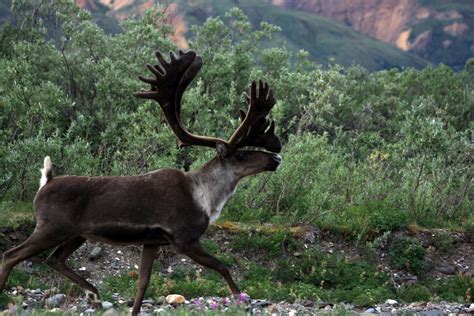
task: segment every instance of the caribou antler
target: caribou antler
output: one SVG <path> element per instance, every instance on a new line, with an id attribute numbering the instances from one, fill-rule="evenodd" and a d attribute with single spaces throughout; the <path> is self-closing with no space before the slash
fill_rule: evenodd
<path id="1" fill-rule="evenodd" d="M 276 102 L 271 89 L 269 88 L 268 83 L 259 80 L 259 93 L 257 97 L 257 86 L 255 81 L 253 81 L 250 90 L 250 97 L 245 95 L 248 105 L 248 110 L 246 114 L 243 110 L 240 110 L 240 114 L 241 124 L 231 137 L 229 143 L 237 148 L 248 146 L 261 147 L 273 152 L 281 152 L 281 143 L 279 139 L 275 134 L 275 125 L 274 121 L 269 121 L 266 117 L 275 104 Z"/>
<path id="2" fill-rule="evenodd" d="M 154 74 L 156 78 L 146 78 L 139 75 L 139 79 L 151 85 L 151 90 L 134 93 L 136 97 L 155 100 L 159 103 L 171 128 L 181 142 L 181 146 L 197 145 L 215 148 L 218 142 L 227 146 L 230 152 L 238 148 L 249 146 L 261 147 L 274 152 L 280 152 L 281 144 L 278 138 L 274 133 L 274 122 L 270 122 L 265 118 L 275 104 L 273 94 L 267 83 L 260 81 L 258 98 L 256 81 L 252 83 L 250 94 L 248 98 L 248 113 L 241 112 L 241 124 L 228 141 L 218 138 L 195 135 L 189 132 L 184 125 L 181 116 L 181 101 L 183 93 L 195 77 L 202 66 L 202 58 L 192 51 L 185 53 L 180 50 L 178 58 L 170 52 L 170 62 L 166 61 L 160 52 L 156 52 L 160 65 L 147 65 L 148 69 Z"/>
<path id="3" fill-rule="evenodd" d="M 157 50 L 156 55 L 160 65 L 147 65 L 148 69 L 155 75 L 155 79 L 139 76 L 139 79 L 151 85 L 151 90 L 138 92 L 133 95 L 139 98 L 152 99 L 159 103 L 171 128 L 181 142 L 181 146 L 197 145 L 215 148 L 217 142 L 226 142 L 221 139 L 195 135 L 189 132 L 184 126 L 181 119 L 181 99 L 184 92 L 187 87 L 192 81 L 199 71 L 202 65 L 202 59 L 192 51 L 185 53 L 179 50 L 179 58 L 170 52 L 170 63 L 166 62 L 161 53 Z"/>

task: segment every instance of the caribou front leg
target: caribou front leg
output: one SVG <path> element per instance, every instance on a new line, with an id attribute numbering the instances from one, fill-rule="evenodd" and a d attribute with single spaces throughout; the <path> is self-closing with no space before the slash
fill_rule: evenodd
<path id="1" fill-rule="evenodd" d="M 226 266 L 219 260 L 206 252 L 203 248 L 199 240 L 189 243 L 172 243 L 177 252 L 187 255 L 189 257 L 197 263 L 214 270 L 221 274 L 228 284 L 232 294 L 237 295 L 241 293 L 232 278 L 230 272 Z"/>
<path id="2" fill-rule="evenodd" d="M 148 286 L 153 264 L 159 245 L 144 245 L 142 250 L 141 261 L 139 271 L 139 280 L 137 286 L 137 290 L 132 311 L 132 315 L 137 315 L 139 314 L 144 294 Z"/>

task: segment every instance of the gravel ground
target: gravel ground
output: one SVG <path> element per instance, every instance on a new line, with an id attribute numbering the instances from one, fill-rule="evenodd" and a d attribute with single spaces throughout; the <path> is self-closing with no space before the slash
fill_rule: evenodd
<path id="1" fill-rule="evenodd" d="M 407 304 L 400 304 L 393 300 L 388 300 L 384 303 L 362 309 L 344 303 L 334 304 L 304 300 L 274 302 L 258 299 L 241 299 L 237 301 L 227 298 L 212 297 L 196 298 L 186 298 L 182 304 L 168 304 L 165 297 L 156 298 L 143 300 L 143 315 L 159 314 L 168 315 L 180 310 L 182 314 L 188 311 L 195 311 L 199 314 L 209 311 L 214 311 L 218 314 L 229 312 L 234 315 L 248 314 L 285 315 L 343 314 L 358 315 L 378 314 L 382 315 L 403 314 L 411 314 L 431 316 L 440 315 L 474 315 L 474 304 L 461 304 L 441 302 L 426 302 Z M 55 288 L 64 282 L 64 278 L 56 273 L 42 274 L 42 282 L 52 289 L 44 291 L 37 289 L 26 289 L 18 286 L 9 290 L 10 294 L 14 296 L 18 305 L 11 305 L 6 314 L 30 315 L 32 311 L 54 311 L 58 313 L 105 315 L 129 314 L 131 303 L 117 292 L 110 302 L 103 302 L 103 310 L 94 310 L 84 297 L 72 297 L 67 293 L 60 293 Z M 122 247 L 86 243 L 71 256 L 70 261 L 75 269 L 95 285 L 100 286 L 105 277 L 119 275 L 137 270 L 140 256 L 140 248 L 135 246 Z M 474 248 L 471 242 L 461 242 L 463 238 L 459 237 L 456 251 L 445 256 L 440 256 L 430 245 L 431 234 L 418 234 L 428 250 L 428 258 L 432 263 L 432 268 L 429 273 L 429 277 L 436 278 L 457 273 L 472 275 L 474 263 Z M 361 256 L 353 245 L 340 242 L 334 242 L 333 238 L 324 238 L 311 231 L 311 236 L 304 239 L 306 243 L 320 247 L 320 251 L 330 253 L 339 252 L 356 259 Z M 198 269 L 191 261 L 169 249 L 164 248 L 158 254 L 164 276 L 176 267 L 190 265 Z M 415 276 L 399 271 L 393 271 L 384 263 L 385 254 L 381 253 L 381 268 L 391 276 L 395 286 L 419 282 Z M 28 273 L 34 273 L 38 259 L 22 263 L 19 268 Z M 213 231 L 210 235 L 224 245 L 228 242 L 229 235 L 221 231 Z M 264 264 L 264 260 L 253 254 L 253 259 Z M 236 269 L 232 272 L 236 274 L 240 271 Z M 18 242 L 12 239 L 12 243 Z M 245 253 L 239 255 L 245 257 Z"/>
<path id="2" fill-rule="evenodd" d="M 428 316 L 447 315 L 474 315 L 474 304 L 455 304 L 444 302 L 435 302 L 413 303 L 408 305 L 400 304 L 394 300 L 388 300 L 384 303 L 363 310 L 355 309 L 353 305 L 343 303 L 335 305 L 322 302 L 316 302 L 308 300 L 297 300 L 292 303 L 284 301 L 278 302 L 273 302 L 265 300 L 252 299 L 245 294 L 241 294 L 239 298 L 203 297 L 187 299 L 178 295 L 178 299 L 174 298 L 174 301 L 170 301 L 170 297 L 159 297 L 155 299 L 144 299 L 142 307 L 142 315 L 161 314 L 165 315 L 180 311 L 192 311 L 199 314 L 210 311 L 220 314 L 227 312 L 233 314 L 264 315 L 301 315 L 334 314 L 366 315 L 375 314 L 383 315 L 404 314 L 412 314 Z M 128 301 L 115 292 L 113 302 L 103 301 L 101 310 L 95 310 L 85 298 L 70 299 L 65 294 L 59 293 L 54 289 L 43 291 L 39 289 L 25 289 L 19 286 L 10 290 L 11 295 L 23 298 L 21 305 L 10 305 L 10 309 L 3 311 L 4 315 L 18 314 L 23 315 L 28 315 L 35 311 L 78 314 L 83 315 L 104 315 L 111 316 L 129 313 L 132 301 Z"/>

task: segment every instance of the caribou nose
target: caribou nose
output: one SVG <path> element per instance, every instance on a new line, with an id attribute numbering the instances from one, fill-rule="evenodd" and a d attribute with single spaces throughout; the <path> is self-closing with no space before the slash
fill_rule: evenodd
<path id="1" fill-rule="evenodd" d="M 279 164 L 280 164 L 282 160 L 282 156 L 278 155 L 280 154 L 276 154 L 274 155 L 273 155 L 272 159 Z"/>

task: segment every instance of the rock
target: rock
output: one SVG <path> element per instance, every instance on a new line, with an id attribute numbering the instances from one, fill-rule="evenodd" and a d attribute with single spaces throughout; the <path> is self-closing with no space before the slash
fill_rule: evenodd
<path id="1" fill-rule="evenodd" d="M 474 303 L 471 303 L 469 307 L 466 311 L 469 313 L 474 313 Z"/>
<path id="2" fill-rule="evenodd" d="M 89 260 L 95 260 L 101 256 L 103 252 L 103 248 L 96 246 L 91 252 L 89 256 Z"/>
<path id="3" fill-rule="evenodd" d="M 288 312 L 288 315 L 291 316 L 297 316 L 298 314 L 296 310 L 292 309 L 291 308 Z"/>
<path id="4" fill-rule="evenodd" d="M 60 308 L 56 307 L 51 309 L 50 308 L 49 312 L 54 313 L 62 313 L 62 310 Z"/>
<path id="5" fill-rule="evenodd" d="M 120 268 L 119 260 L 120 261 L 118 258 L 115 258 L 111 263 L 110 265 L 112 269 L 117 270 Z"/>
<path id="6" fill-rule="evenodd" d="M 373 308 L 369 308 L 363 313 L 367 313 L 374 314 L 378 312 Z"/>
<path id="7" fill-rule="evenodd" d="M 431 310 L 428 310 L 421 313 L 422 316 L 443 316 L 444 314 L 443 312 L 435 309 Z"/>
<path id="8" fill-rule="evenodd" d="M 456 268 L 452 265 L 441 265 L 437 267 L 436 266 L 436 271 L 437 271 L 444 274 L 448 275 L 452 275 L 456 273 Z"/>
<path id="9" fill-rule="evenodd" d="M 399 303 L 395 300 L 391 299 L 387 299 L 386 302 L 386 304 L 393 305 L 395 305 Z"/>
<path id="10" fill-rule="evenodd" d="M 63 305 L 65 301 L 66 297 L 66 295 L 64 294 L 57 294 L 50 297 L 45 300 L 45 305 L 51 308 L 57 308 Z"/>
<path id="11" fill-rule="evenodd" d="M 296 299 L 295 302 L 295 304 L 297 304 L 301 305 L 305 307 L 314 307 L 315 303 L 313 301 L 304 299 Z"/>
<path id="12" fill-rule="evenodd" d="M 169 304 L 182 304 L 186 301 L 185 300 L 184 296 L 177 294 L 171 294 L 166 297 L 166 302 Z"/>
<path id="13" fill-rule="evenodd" d="M 90 309 L 87 309 L 83 312 L 89 315 L 94 313 L 96 311 L 92 308 L 88 308 Z"/>
<path id="14" fill-rule="evenodd" d="M 258 300 L 252 305 L 255 305 L 255 307 L 263 308 L 264 307 L 271 305 L 272 303 L 268 301 L 264 300 Z"/>
<path id="15" fill-rule="evenodd" d="M 142 304 L 150 304 L 150 305 L 154 304 L 154 300 L 152 299 L 146 299 L 142 301 Z"/>
<path id="16" fill-rule="evenodd" d="M 32 274 L 33 272 L 33 268 L 29 266 L 25 266 L 24 268 L 23 266 L 23 271 L 28 274 Z"/>
<path id="17" fill-rule="evenodd" d="M 156 314 L 166 313 L 167 311 L 163 308 L 157 308 L 159 309 L 155 309 L 154 312 Z"/>
<path id="18" fill-rule="evenodd" d="M 112 308 L 110 309 L 109 309 L 102 314 L 102 316 L 118 316 L 120 315 L 118 311 Z"/>
<path id="19" fill-rule="evenodd" d="M 107 301 L 103 301 L 102 304 L 102 308 L 106 310 L 111 309 L 113 307 L 113 303 Z"/>

